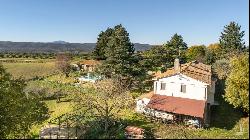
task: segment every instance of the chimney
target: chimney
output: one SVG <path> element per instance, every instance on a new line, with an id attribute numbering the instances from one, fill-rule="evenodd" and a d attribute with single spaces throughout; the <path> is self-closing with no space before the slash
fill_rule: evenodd
<path id="1" fill-rule="evenodd" d="M 178 58 L 177 57 L 174 61 L 174 70 L 179 73 L 180 73 L 180 63 Z"/>

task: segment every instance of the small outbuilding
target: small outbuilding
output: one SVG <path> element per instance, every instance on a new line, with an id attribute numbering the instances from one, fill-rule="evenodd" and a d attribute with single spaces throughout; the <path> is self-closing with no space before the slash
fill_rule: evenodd
<path id="1" fill-rule="evenodd" d="M 95 67 L 100 64 L 100 61 L 92 60 L 82 60 L 84 61 L 80 61 L 79 63 L 81 70 L 88 71 L 86 72 L 90 72 L 94 71 Z"/>

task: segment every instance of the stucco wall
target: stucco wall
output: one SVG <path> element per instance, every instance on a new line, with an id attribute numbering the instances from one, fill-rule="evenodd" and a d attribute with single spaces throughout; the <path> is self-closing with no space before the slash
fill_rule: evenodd
<path id="1" fill-rule="evenodd" d="M 210 89 L 207 89 L 208 84 L 201 82 L 186 76 L 181 74 L 177 74 L 179 75 L 176 75 L 160 79 L 159 80 L 154 82 L 154 90 L 156 94 L 171 96 L 178 97 L 193 99 L 202 100 L 207 100 L 208 97 L 206 97 L 211 95 L 206 95 L 212 92 L 207 91 Z M 182 84 L 186 85 L 186 93 L 184 93 L 180 92 L 181 86 Z M 161 82 L 166 83 L 166 88 L 165 90 L 161 90 Z"/>

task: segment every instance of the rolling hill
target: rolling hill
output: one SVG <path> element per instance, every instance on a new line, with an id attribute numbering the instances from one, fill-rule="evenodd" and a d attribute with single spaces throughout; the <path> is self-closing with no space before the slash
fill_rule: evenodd
<path id="1" fill-rule="evenodd" d="M 43 42 L 18 42 L 4 41 L 0 41 L 0 52 L 9 52 L 28 53 L 48 53 L 67 52 L 91 52 L 94 48 L 96 44 L 97 43 L 70 43 L 63 41 L 57 41 L 45 43 Z M 142 51 L 150 49 L 152 46 L 148 44 L 146 44 L 134 43 L 135 50 L 138 51 Z"/>

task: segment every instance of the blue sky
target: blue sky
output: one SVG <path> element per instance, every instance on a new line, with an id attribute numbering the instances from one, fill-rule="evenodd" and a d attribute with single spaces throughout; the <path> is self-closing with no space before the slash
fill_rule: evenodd
<path id="1" fill-rule="evenodd" d="M 174 33 L 181 34 L 188 45 L 201 44 L 209 45 L 207 44 L 218 42 L 220 34 L 224 26 L 231 21 L 235 21 L 242 26 L 242 30 L 246 31 L 244 39 L 247 45 L 249 43 L 249 0 L 0 0 L 0 41 L 47 42 L 62 40 L 69 42 L 96 42 L 97 37 L 100 32 L 108 27 L 112 27 L 117 24 L 122 24 L 130 34 L 131 41 L 135 43 L 162 44 L 169 40 Z"/>

